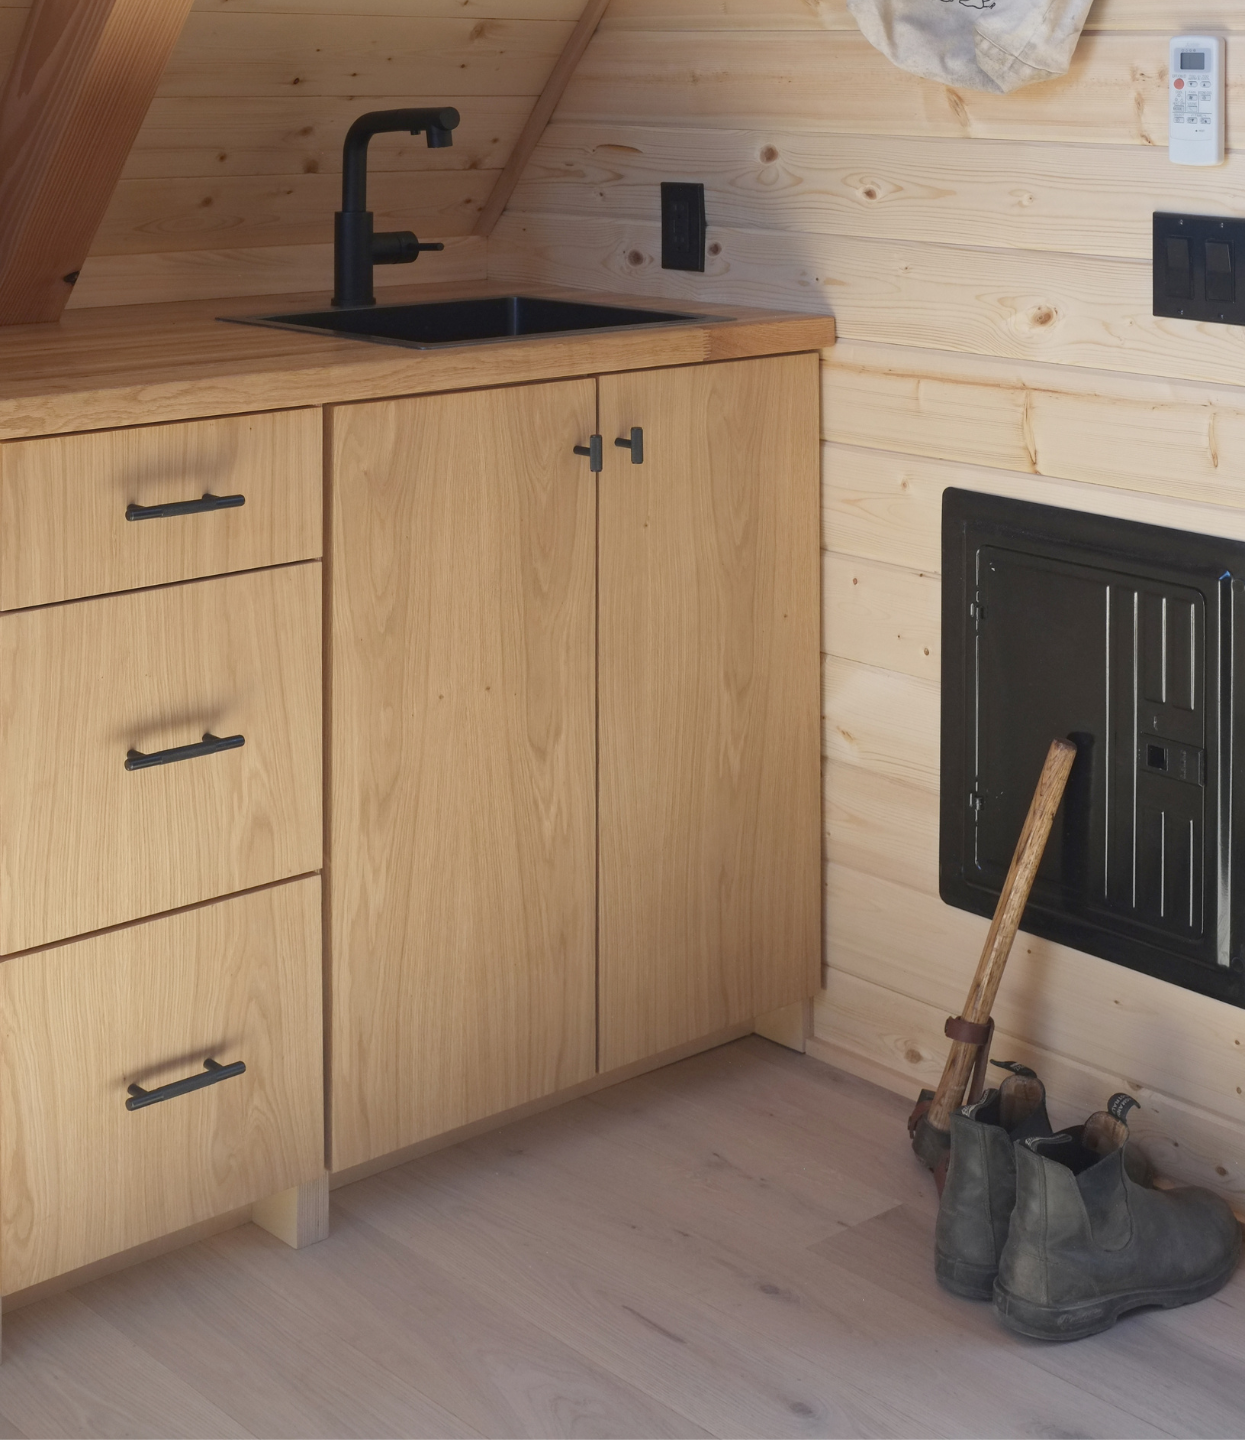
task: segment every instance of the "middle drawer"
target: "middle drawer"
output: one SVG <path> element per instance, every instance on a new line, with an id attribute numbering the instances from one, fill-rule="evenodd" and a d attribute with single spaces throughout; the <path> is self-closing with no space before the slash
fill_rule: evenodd
<path id="1" fill-rule="evenodd" d="M 313 562 L 0 616 L 0 954 L 6 954 L 321 868 L 321 565 Z M 199 743 L 206 736 L 244 738 L 241 746 L 145 768 L 126 769 L 128 752 L 152 753 Z"/>

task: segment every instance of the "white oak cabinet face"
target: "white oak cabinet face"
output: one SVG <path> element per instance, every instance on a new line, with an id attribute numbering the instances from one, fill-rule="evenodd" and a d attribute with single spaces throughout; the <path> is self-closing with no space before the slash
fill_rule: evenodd
<path id="1" fill-rule="evenodd" d="M 817 356 L 804 355 L 344 407 L 332 412 L 332 1166 L 342 1169 L 809 996 L 816 986 L 820 947 L 819 545 Z M 643 464 L 613 441 L 641 428 Z M 575 451 L 602 435 L 603 470 Z"/>

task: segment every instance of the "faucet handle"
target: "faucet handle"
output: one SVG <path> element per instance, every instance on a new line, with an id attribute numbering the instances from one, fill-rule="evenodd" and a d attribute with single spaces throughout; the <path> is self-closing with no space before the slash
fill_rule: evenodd
<path id="1" fill-rule="evenodd" d="M 373 264 L 402 264 L 414 262 L 421 251 L 439 251 L 445 249 L 441 242 L 424 243 L 419 241 L 414 233 L 407 231 L 375 232 L 371 238 L 371 256 Z"/>

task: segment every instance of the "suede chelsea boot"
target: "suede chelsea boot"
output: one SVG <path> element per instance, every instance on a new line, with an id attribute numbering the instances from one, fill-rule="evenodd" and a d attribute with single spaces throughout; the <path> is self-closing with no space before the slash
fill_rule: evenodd
<path id="1" fill-rule="evenodd" d="M 986 1301 L 991 1297 L 1015 1199 L 1015 1144 L 1021 1139 L 1051 1135 L 1044 1088 L 1032 1070 L 1014 1062 L 993 1062 L 1013 1072 L 994 1090 L 989 1090 L 978 1102 L 955 1111 L 950 1120 L 950 1157 L 935 1230 L 935 1275 L 941 1285 L 957 1295 Z"/>
<path id="2" fill-rule="evenodd" d="M 1205 1298 L 1224 1286 L 1236 1268 L 1241 1248 L 1241 1230 L 1227 1202 L 1203 1189 L 1154 1190 L 1145 1158 L 1129 1140 L 1125 1116 L 1137 1102 L 1122 1093 L 1077 1129 L 1046 1138 L 1031 1138 L 1016 1146 L 1016 1202 L 994 1292 L 997 1315 L 1008 1328 L 1035 1338 L 1076 1339 L 1110 1328 L 1123 1313 L 1147 1306 L 1173 1307 Z"/>

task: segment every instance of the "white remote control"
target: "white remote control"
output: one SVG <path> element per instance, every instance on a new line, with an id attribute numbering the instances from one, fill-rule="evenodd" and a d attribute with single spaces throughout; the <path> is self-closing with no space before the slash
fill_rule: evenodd
<path id="1" fill-rule="evenodd" d="M 1217 165 L 1224 161 L 1225 126 L 1224 119 L 1225 89 L 1224 60 L 1225 46 L 1222 37 L 1186 34 L 1170 41 L 1169 84 L 1170 127 L 1169 132 L 1169 159 L 1175 163 L 1190 165 Z"/>

